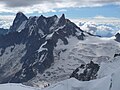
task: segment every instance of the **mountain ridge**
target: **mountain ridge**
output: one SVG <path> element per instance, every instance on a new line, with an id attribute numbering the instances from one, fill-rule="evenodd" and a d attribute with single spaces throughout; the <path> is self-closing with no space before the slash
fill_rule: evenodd
<path id="1" fill-rule="evenodd" d="M 37 73 L 43 73 L 45 69 L 49 68 L 54 61 L 53 51 L 56 46 L 56 44 L 58 41 L 58 39 L 61 39 L 66 46 L 68 43 L 67 37 L 68 38 L 71 36 L 75 37 L 80 40 L 84 40 L 85 35 L 84 35 L 82 30 L 69 20 L 67 19 L 65 19 L 65 15 L 63 14 L 59 19 L 56 15 L 47 18 L 42 15 L 39 17 L 31 17 L 28 19 L 23 13 L 19 12 L 18 12 L 13 22 L 13 24 L 10 28 L 11 32 L 10 32 L 6 35 L 0 37 L 0 41 L 1 43 L 0 48 L 2 49 L 1 52 L 1 58 L 4 56 L 7 48 L 12 47 L 10 51 L 11 53 L 14 52 L 15 48 L 17 51 L 17 46 L 22 49 L 16 53 L 20 54 L 19 53 L 22 55 L 17 57 L 13 53 L 12 57 L 14 58 L 9 57 L 8 63 L 4 62 L 4 64 L 0 66 L 1 76 L 1 83 L 8 82 L 26 82 L 31 79 L 37 75 Z M 7 68 L 9 68 L 14 71 L 11 75 L 7 74 L 9 71 L 6 72 Z M 9 66 L 5 66 L 9 63 L 13 63 Z M 14 63 L 15 65 L 14 61 L 18 63 L 13 67 Z M 19 68 L 19 70 L 14 70 L 15 68 Z M 19 59 L 15 61 L 15 57 Z M 6 76 L 5 78 L 2 76 Z M 22 48 L 21 47 L 22 44 Z M 24 52 L 24 56 L 23 54 Z"/>

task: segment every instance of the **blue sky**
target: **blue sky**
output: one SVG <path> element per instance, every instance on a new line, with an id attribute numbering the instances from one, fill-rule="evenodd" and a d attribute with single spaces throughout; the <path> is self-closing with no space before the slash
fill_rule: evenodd
<path id="1" fill-rule="evenodd" d="M 53 9 L 56 11 L 54 12 L 53 12 L 49 11 L 51 12 L 40 13 L 36 11 L 36 12 L 29 13 L 25 14 L 29 16 L 33 15 L 31 16 L 36 16 L 36 15 L 38 16 L 42 14 L 46 16 L 48 16 L 55 15 L 55 14 L 59 16 L 64 13 L 66 16 L 66 17 L 74 19 L 81 18 L 90 18 L 94 17 L 99 16 L 109 17 L 120 18 L 120 6 L 118 5 L 104 5 L 106 6 L 91 7 L 77 7 L 63 8 Z M 0 15 L 14 15 L 17 13 L 11 12 L 0 12 Z"/>
<path id="2" fill-rule="evenodd" d="M 46 16 L 56 15 L 61 16 L 62 12 L 63 13 L 65 14 L 67 18 L 75 19 L 82 18 L 92 18 L 98 16 L 109 17 L 120 18 L 120 0 L 1 0 L 0 3 L 0 15 L 3 16 L 11 15 L 15 16 L 15 14 L 19 11 L 23 12 L 24 13 L 28 16 L 34 15 L 37 16 L 42 14 Z"/>
<path id="3" fill-rule="evenodd" d="M 69 18 L 76 18 L 74 19 L 79 18 L 90 18 L 98 16 L 111 17 L 120 18 L 120 6 L 118 5 L 104 5 L 106 6 L 92 7 L 80 7 L 82 8 L 77 7 L 67 8 L 63 8 L 62 10 L 60 9 L 56 9 L 56 12 L 53 12 L 43 13 L 44 15 L 49 16 L 54 14 L 61 15 L 63 13 Z M 34 15 L 39 13 L 33 13 Z"/>

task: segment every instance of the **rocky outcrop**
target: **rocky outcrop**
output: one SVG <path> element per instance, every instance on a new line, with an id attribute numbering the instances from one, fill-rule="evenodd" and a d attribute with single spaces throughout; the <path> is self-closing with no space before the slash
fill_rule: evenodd
<path id="1" fill-rule="evenodd" d="M 99 65 L 94 63 L 92 60 L 91 62 L 85 65 L 86 64 L 82 64 L 81 66 L 74 70 L 70 77 L 70 78 L 73 77 L 81 81 L 87 81 L 91 80 L 96 79 L 97 73 L 99 69 Z"/>

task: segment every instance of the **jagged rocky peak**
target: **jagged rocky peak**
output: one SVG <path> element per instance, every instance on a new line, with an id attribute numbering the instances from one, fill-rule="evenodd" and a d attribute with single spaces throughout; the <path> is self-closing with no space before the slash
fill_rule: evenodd
<path id="1" fill-rule="evenodd" d="M 65 16 L 63 13 L 59 20 L 59 23 L 61 26 L 65 24 L 66 21 Z"/>
<path id="2" fill-rule="evenodd" d="M 18 12 L 16 15 L 16 16 L 11 27 L 10 26 L 10 30 L 14 32 L 15 31 L 18 29 L 23 22 L 28 20 L 28 19 L 22 12 Z"/>
<path id="3" fill-rule="evenodd" d="M 57 15 L 55 15 L 51 17 L 58 18 Z"/>
<path id="4" fill-rule="evenodd" d="M 49 23 L 53 21 L 55 22 L 58 18 L 57 15 L 49 16 L 51 17 L 46 17 L 42 15 L 38 18 L 39 22 L 40 20 L 43 21 L 43 19 L 45 23 L 45 19 L 47 23 Z"/>
<path id="5" fill-rule="evenodd" d="M 52 21 L 56 21 L 58 19 L 57 15 L 54 15 L 50 17 L 45 18 L 49 21 L 52 20 Z"/>
<path id="6" fill-rule="evenodd" d="M 65 19 L 65 14 L 62 14 L 61 19 L 65 20 L 63 19 Z"/>
<path id="7" fill-rule="evenodd" d="M 74 24 L 71 24 L 70 20 L 65 19 L 65 15 L 63 14 L 60 18 L 56 17 L 58 16 L 56 15 L 50 17 L 46 17 L 42 15 L 38 17 L 33 17 L 29 18 L 28 22 L 27 23 L 28 29 L 30 27 L 31 29 L 31 25 L 33 27 L 35 32 L 41 32 L 41 30 L 44 34 L 48 34 L 52 33 L 58 29 L 62 29 L 60 28 L 64 27 L 62 28 L 66 27 L 66 29 L 63 29 L 66 31 L 68 29 L 72 29 L 73 26 L 75 30 L 75 26 L 72 25 Z M 31 30 L 29 31 L 34 31 L 32 30 Z M 68 21 L 69 23 L 66 22 Z M 73 31 L 75 31 L 74 29 Z M 67 24 L 67 27 L 66 25 Z"/>
<path id="8" fill-rule="evenodd" d="M 119 42 L 120 42 L 120 33 L 118 33 L 115 35 L 116 39 L 115 40 Z"/>
<path id="9" fill-rule="evenodd" d="M 13 31 L 17 31 L 19 32 L 23 30 L 24 28 L 28 28 L 28 32 L 29 30 L 32 34 L 32 31 L 39 32 L 43 32 L 41 33 L 47 34 L 51 33 L 57 29 L 57 28 L 65 26 L 69 28 L 65 28 L 67 29 L 72 29 L 74 26 L 74 30 L 77 26 L 70 21 L 71 20 L 66 19 L 64 14 L 61 14 L 63 15 L 59 18 L 58 19 L 57 15 L 52 16 L 50 17 L 46 17 L 42 15 L 40 16 L 34 16 L 27 18 L 22 12 L 18 12 L 16 15 L 15 20 L 14 18 L 13 24 L 10 28 L 10 31 L 15 32 Z M 74 31 L 73 29 L 72 31 Z"/>
<path id="10" fill-rule="evenodd" d="M 44 21 L 42 20 L 46 19 L 46 17 L 42 15 L 40 16 L 39 16 L 38 20 L 40 21 Z"/>
<path id="11" fill-rule="evenodd" d="M 20 12 L 19 11 L 16 15 L 16 17 L 22 17 L 26 19 L 27 19 L 27 18 L 24 13 Z"/>

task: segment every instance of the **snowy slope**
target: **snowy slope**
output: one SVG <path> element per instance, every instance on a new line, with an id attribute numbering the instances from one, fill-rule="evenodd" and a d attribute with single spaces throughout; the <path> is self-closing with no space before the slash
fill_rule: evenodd
<path id="1" fill-rule="evenodd" d="M 41 90 L 39 88 L 35 88 L 27 86 L 20 84 L 15 84 L 9 83 L 7 84 L 0 84 L 0 90 Z"/>
<path id="2" fill-rule="evenodd" d="M 58 41 L 57 45 L 54 50 L 54 57 L 55 61 L 54 62 L 50 68 L 46 70 L 45 71 L 43 74 L 38 74 L 32 81 L 37 80 L 39 81 L 40 79 L 43 80 L 50 82 L 48 83 L 53 83 L 69 78 L 70 75 L 73 71 L 74 70 L 82 64 L 86 64 L 90 62 L 91 60 L 97 63 L 102 65 L 102 63 L 106 63 L 110 62 L 114 60 L 114 54 L 120 52 L 120 44 L 118 42 L 114 41 L 114 38 L 101 38 L 89 36 L 90 37 L 86 37 L 85 41 L 77 40 L 76 37 L 70 37 L 68 40 L 69 44 L 65 46 L 61 40 Z M 99 74 L 99 78 L 101 76 L 102 78 L 101 74 Z M 115 67 L 117 68 L 116 65 Z M 103 76 L 105 76 L 104 74 Z"/>
<path id="3" fill-rule="evenodd" d="M 120 82 L 120 78 L 119 73 L 120 75 L 120 70 L 118 69 L 117 71 L 110 75 L 102 78 L 100 79 L 93 80 L 89 81 L 83 81 L 85 82 L 79 81 L 73 78 L 62 81 L 56 84 L 52 85 L 51 86 L 44 89 L 42 90 L 119 90 L 120 88 L 120 84 L 119 86 Z"/>
<path id="4" fill-rule="evenodd" d="M 8 75 L 13 75 L 19 70 L 22 68 L 22 63 L 20 63 L 20 58 L 21 60 L 22 56 L 24 56 L 26 52 L 27 51 L 23 49 L 25 49 L 25 45 L 21 44 L 19 45 L 14 45 L 9 47 L 5 49 L 0 49 L 0 54 L 3 56 L 0 56 L 0 66 L 1 74 L 3 72 L 5 73 L 0 75 L 1 80 L 2 82 L 2 78 L 5 77 L 10 76 Z M 6 53 L 1 53 L 3 51 Z"/>
<path id="5" fill-rule="evenodd" d="M 109 75 L 117 71 L 117 69 L 120 69 L 120 60 L 119 59 L 120 57 L 118 56 L 114 58 L 113 57 L 112 61 L 105 63 L 103 61 L 100 65 L 100 70 L 98 72 L 98 78 L 101 78 Z"/>
<path id="6" fill-rule="evenodd" d="M 120 44 L 119 43 L 114 41 L 113 38 L 95 38 L 93 39 L 92 37 L 87 40 L 82 42 L 82 45 L 84 42 L 84 44 L 88 42 L 91 44 L 97 45 L 99 46 L 97 52 L 96 53 L 96 54 L 99 53 L 98 56 L 101 55 L 105 55 L 109 57 L 109 60 L 105 61 L 104 61 L 105 59 L 104 58 L 100 59 L 102 61 L 100 62 L 99 62 L 95 60 L 96 63 L 99 63 L 100 67 L 100 70 L 99 68 L 97 79 L 88 81 L 79 81 L 73 78 L 62 81 L 56 84 L 50 86 L 50 87 L 43 89 L 44 90 L 119 90 L 120 88 L 120 59 L 119 61 L 120 56 L 118 56 L 114 57 L 114 53 L 120 53 L 119 48 Z M 99 44 L 102 45 L 103 45 L 102 48 L 101 50 Z M 108 51 L 104 48 L 109 48 Z M 104 53 L 105 51 L 106 53 L 106 54 Z M 98 50 L 100 49 L 100 51 Z M 89 55 L 88 53 L 87 55 Z M 104 51 L 101 51 L 102 50 Z"/>
<path id="7" fill-rule="evenodd" d="M 61 81 L 57 83 L 43 89 L 41 88 L 36 88 L 25 86 L 21 84 L 1 84 L 0 86 L 0 90 L 119 90 L 120 88 L 120 69 L 118 65 L 120 65 L 119 57 L 113 59 L 115 60 L 107 63 L 103 63 L 107 65 L 102 66 L 105 67 L 104 70 L 104 71 L 109 72 L 111 72 L 107 75 L 94 80 L 86 81 L 78 81 L 77 79 L 73 78 L 67 79 L 63 81 Z M 107 69 L 106 71 L 105 68 L 109 68 L 110 66 L 109 67 L 110 63 L 113 67 L 110 67 L 114 70 L 111 70 L 111 71 Z M 116 67 L 117 68 L 112 68 L 115 67 L 116 65 Z M 99 70 L 102 71 L 102 69 Z"/>
<path id="8" fill-rule="evenodd" d="M 116 69 L 112 74 L 109 74 L 109 75 L 102 78 L 89 81 L 78 81 L 77 79 L 73 78 L 67 79 L 63 81 L 57 83 L 43 89 L 30 87 L 22 85 L 23 84 L 1 84 L 0 86 L 0 90 L 119 90 L 120 88 L 120 84 L 119 86 L 120 82 L 120 75 L 119 77 L 120 72 L 120 68 Z"/>
<path id="9" fill-rule="evenodd" d="M 105 77 L 105 78 L 97 80 L 82 82 L 77 80 L 73 78 L 60 82 L 47 88 L 43 89 L 44 90 L 109 90 L 110 82 L 110 77 Z"/>

